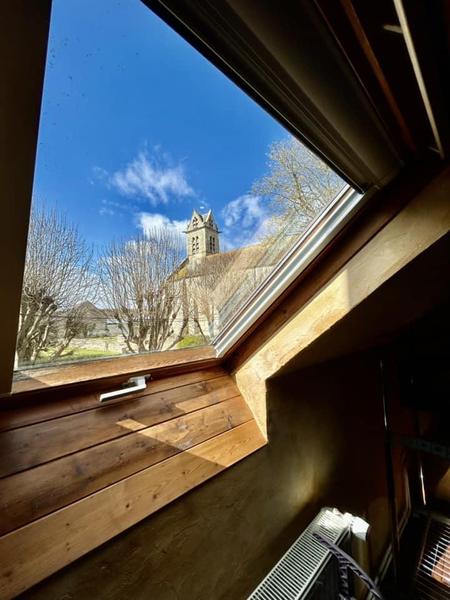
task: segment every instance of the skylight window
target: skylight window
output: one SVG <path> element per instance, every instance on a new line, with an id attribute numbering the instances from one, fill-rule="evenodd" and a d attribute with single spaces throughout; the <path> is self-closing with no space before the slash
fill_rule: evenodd
<path id="1" fill-rule="evenodd" d="M 166 350 L 213 343 L 221 334 L 340 193 L 344 182 L 138 0 L 112 4 L 107 0 L 54 0 L 33 193 L 33 201 L 16 352 L 16 368 Z"/>

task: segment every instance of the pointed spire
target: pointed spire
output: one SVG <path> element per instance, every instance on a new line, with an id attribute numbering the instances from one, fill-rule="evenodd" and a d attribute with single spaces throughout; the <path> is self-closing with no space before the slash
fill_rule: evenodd
<path id="1" fill-rule="evenodd" d="M 189 223 L 187 228 L 187 232 L 191 231 L 203 225 L 204 221 L 203 217 L 195 208 L 192 213 L 191 219 Z"/>
<path id="2" fill-rule="evenodd" d="M 185 232 L 187 235 L 186 241 L 187 245 L 187 253 L 189 258 L 193 257 L 200 258 L 212 254 L 220 253 L 219 242 L 219 236 L 220 232 L 216 223 L 211 209 L 205 214 L 200 213 L 194 208 L 192 215 Z"/>

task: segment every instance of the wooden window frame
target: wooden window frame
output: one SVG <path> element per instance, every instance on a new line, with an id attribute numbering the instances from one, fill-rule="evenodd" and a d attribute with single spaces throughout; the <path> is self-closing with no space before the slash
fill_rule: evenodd
<path id="1" fill-rule="evenodd" d="M 51 0 L 41 0 L 37 2 L 4 2 L 0 4 L 0 53 L 2 64 L 2 90 L 0 94 L 0 129 L 2 133 L 0 144 L 0 176 L 2 183 L 2 218 L 4 225 L 0 239 L 0 254 L 2 258 L 0 266 L 1 291 L 0 296 L 0 313 L 2 317 L 2 334 L 0 338 L 0 395 L 10 392 L 13 374 L 28 229 L 39 122 L 49 32 Z"/>

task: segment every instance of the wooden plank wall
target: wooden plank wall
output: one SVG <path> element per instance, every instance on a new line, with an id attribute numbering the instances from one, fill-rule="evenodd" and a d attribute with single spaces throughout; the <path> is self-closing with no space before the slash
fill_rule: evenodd
<path id="1" fill-rule="evenodd" d="M 261 447 L 266 443 L 250 411 L 231 378 L 222 368 L 216 367 L 150 382 L 145 391 L 100 405 L 97 393 L 58 401 L 40 402 L 22 409 L 13 407 L 0 412 L 0 598 L 11 598 L 160 508 L 172 500 Z"/>

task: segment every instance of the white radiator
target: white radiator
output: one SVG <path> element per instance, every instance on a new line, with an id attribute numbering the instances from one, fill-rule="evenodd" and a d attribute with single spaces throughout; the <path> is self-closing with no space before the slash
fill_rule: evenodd
<path id="1" fill-rule="evenodd" d="M 320 533 L 323 537 L 332 543 L 340 545 L 349 537 L 353 517 L 350 513 L 343 514 L 335 509 L 323 508 L 320 512 L 284 555 L 250 596 L 247 600 L 304 600 L 313 598 L 337 598 L 334 594 L 338 584 L 337 575 L 337 569 L 333 569 L 324 575 L 332 557 L 331 553 L 312 536 L 314 532 Z"/>

